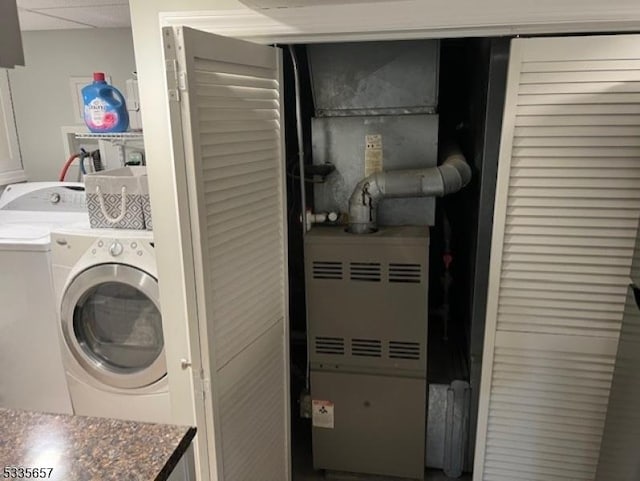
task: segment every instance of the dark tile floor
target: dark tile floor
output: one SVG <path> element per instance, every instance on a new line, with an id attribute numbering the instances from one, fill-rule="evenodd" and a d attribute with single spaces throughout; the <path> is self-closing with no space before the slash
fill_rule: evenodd
<path id="1" fill-rule="evenodd" d="M 297 472 L 294 468 L 293 477 L 293 481 L 333 481 L 328 478 L 325 478 L 324 474 L 319 472 L 307 472 L 303 473 Z M 452 478 L 446 477 L 440 470 L 428 470 L 426 474 L 425 481 L 451 481 Z M 460 478 L 456 478 L 460 481 L 471 481 L 471 475 L 465 475 Z M 360 481 L 366 481 L 367 477 L 362 477 Z M 377 481 L 381 478 L 376 478 Z"/>

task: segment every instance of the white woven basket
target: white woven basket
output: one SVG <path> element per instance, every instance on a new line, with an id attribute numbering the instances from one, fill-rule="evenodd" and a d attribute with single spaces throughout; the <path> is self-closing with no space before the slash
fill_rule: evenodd
<path id="1" fill-rule="evenodd" d="M 146 179 L 146 167 L 125 167 L 117 169 L 88 174 L 85 177 L 85 187 L 90 223 L 92 228 L 113 228 L 141 230 L 145 229 L 144 203 L 148 201 L 148 189 Z"/>

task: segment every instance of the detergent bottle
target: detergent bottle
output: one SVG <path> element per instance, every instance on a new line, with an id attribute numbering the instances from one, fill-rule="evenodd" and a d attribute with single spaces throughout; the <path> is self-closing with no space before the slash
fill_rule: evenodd
<path id="1" fill-rule="evenodd" d="M 103 133 L 124 132 L 128 129 L 129 123 L 128 113 L 124 97 L 116 88 L 107 84 L 105 80 L 105 74 L 101 72 L 97 72 L 93 74 L 93 83 L 83 87 L 82 92 L 84 104 L 84 119 L 87 126 L 91 132 L 98 133 Z"/>

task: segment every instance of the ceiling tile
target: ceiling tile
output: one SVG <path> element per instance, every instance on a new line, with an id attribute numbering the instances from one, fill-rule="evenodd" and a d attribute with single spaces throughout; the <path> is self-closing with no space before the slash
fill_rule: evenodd
<path id="1" fill-rule="evenodd" d="M 72 7 L 102 6 L 117 5 L 128 5 L 128 0 L 17 0 L 18 8 L 31 9 L 55 8 Z"/>
<path id="2" fill-rule="evenodd" d="M 41 9 L 35 10 L 40 13 L 76 22 L 86 24 L 96 27 L 127 27 L 131 26 L 129 5 L 112 5 L 110 6 L 76 7 L 70 8 L 53 8 Z"/>
<path id="3" fill-rule="evenodd" d="M 74 29 L 83 28 L 88 28 L 88 26 L 75 22 L 39 14 L 31 11 L 19 10 L 20 29 L 24 31 L 41 30 Z"/>

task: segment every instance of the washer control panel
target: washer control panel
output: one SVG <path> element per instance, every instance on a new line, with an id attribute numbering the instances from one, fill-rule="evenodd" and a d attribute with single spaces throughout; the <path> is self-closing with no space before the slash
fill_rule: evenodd
<path id="1" fill-rule="evenodd" d="M 92 245 L 91 252 L 94 255 L 102 255 L 106 254 L 111 258 L 120 262 L 125 262 L 127 258 L 139 258 L 143 256 L 148 255 L 153 248 L 153 243 L 138 239 L 134 240 L 130 239 L 125 239 L 103 238 L 98 240 Z"/>
<path id="2" fill-rule="evenodd" d="M 83 187 L 75 186 L 51 186 L 47 183 L 42 187 L 27 191 L 25 188 L 19 185 L 11 185 L 7 187 L 0 197 L 0 210 L 13 210 L 36 211 L 44 212 L 48 211 L 63 212 L 81 212 L 86 211 L 86 199 Z"/>

